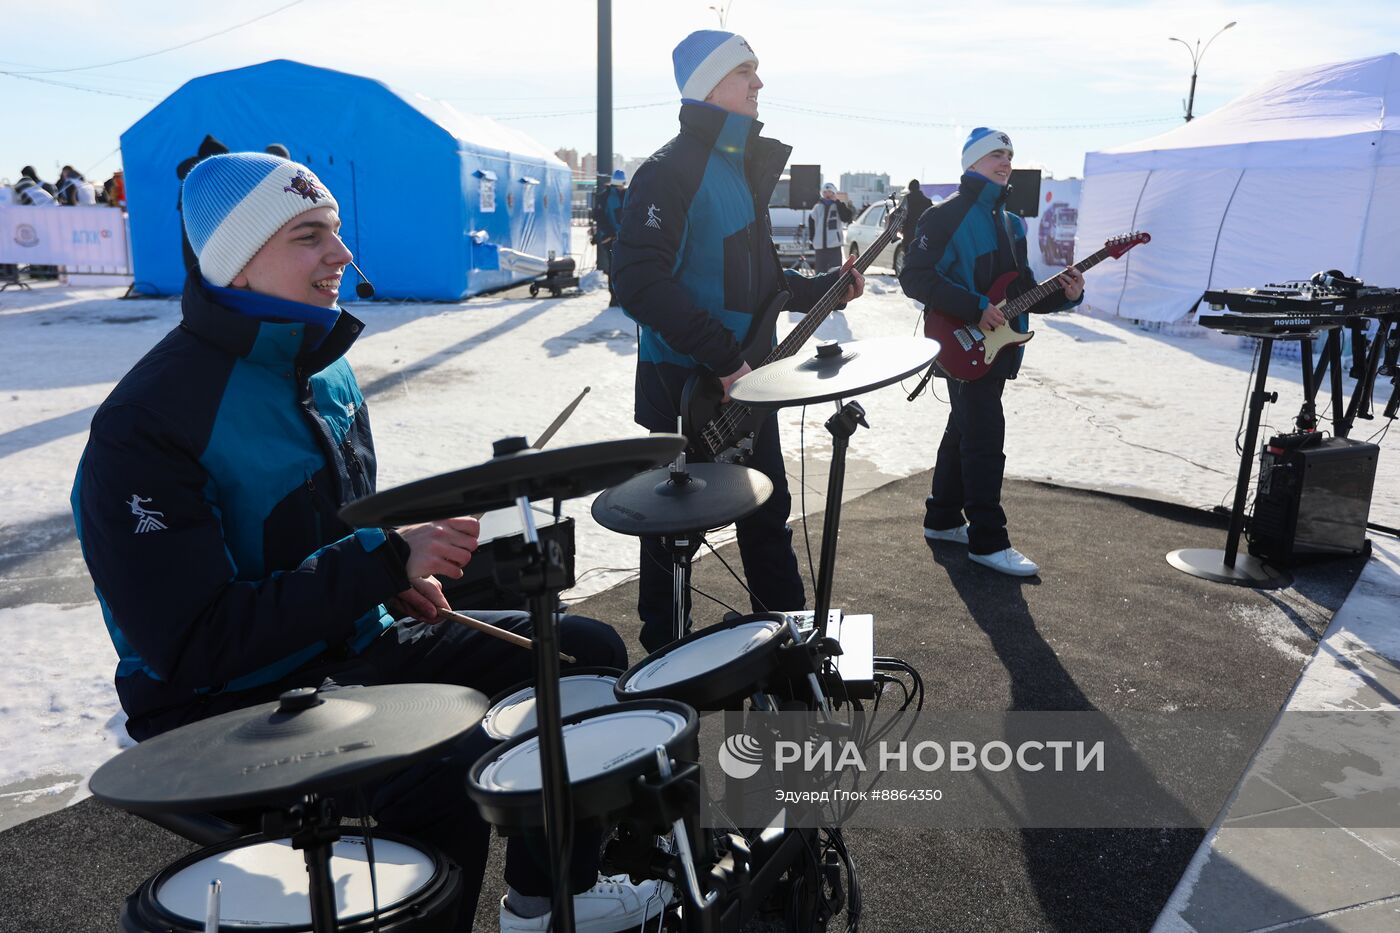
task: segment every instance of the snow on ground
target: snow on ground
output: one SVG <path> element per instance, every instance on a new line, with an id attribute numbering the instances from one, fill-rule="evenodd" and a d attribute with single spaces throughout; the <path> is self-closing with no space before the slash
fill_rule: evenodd
<path id="1" fill-rule="evenodd" d="M 94 600 L 61 605 L 23 597 L 27 584 L 55 571 L 35 564 L 60 531 L 65 539 L 70 484 L 93 411 L 124 371 L 179 320 L 174 300 L 117 300 L 122 290 L 40 287 L 31 292 L 0 294 L 0 345 L 7 351 L 0 389 L 0 571 L 21 595 L 0 604 L 0 626 L 9 657 L 0 714 L 0 791 L 20 784 L 82 797 L 86 775 L 127 741 L 110 680 L 115 659 Z M 636 345 L 634 326 L 590 275 L 584 295 L 561 300 L 487 296 L 458 304 L 376 303 L 351 307 L 369 326 L 350 356 L 371 406 L 379 451 L 381 488 L 478 463 L 490 457 L 492 440 L 511 434 L 537 435 L 585 385 L 591 393 L 552 443 L 559 446 L 638 435 L 630 413 Z M 1076 314 L 1040 319 L 1020 378 L 1006 390 L 1008 476 L 1134 494 L 1205 507 L 1229 502 L 1239 462 L 1235 444 L 1251 362 L 1250 352 L 1225 341 L 1148 333 L 1127 322 Z M 910 405 L 897 386 L 861 398 L 872 428 L 853 437 L 849 455 L 899 477 L 928 468 L 948 411 L 940 385 Z M 871 276 L 867 297 L 822 325 L 818 337 L 847 339 L 916 333 L 918 315 L 891 275 Z M 599 591 L 635 571 L 635 542 L 597 527 L 589 516 L 589 498 L 565 504 L 577 523 L 578 596 Z M 1371 520 L 1400 526 L 1399 434 L 1380 459 Z M 1269 384 L 1281 394 L 1265 420 L 1279 431 L 1289 430 L 1301 394 L 1297 364 L 1275 360 Z M 829 460 L 830 439 L 820 425 L 831 410 L 824 404 L 806 413 L 808 458 Z M 789 409 L 781 415 L 786 450 L 795 457 L 802 411 Z M 1222 546 L 1184 531 L 1182 546 Z M 1363 421 L 1352 436 L 1363 439 L 1380 425 Z"/>

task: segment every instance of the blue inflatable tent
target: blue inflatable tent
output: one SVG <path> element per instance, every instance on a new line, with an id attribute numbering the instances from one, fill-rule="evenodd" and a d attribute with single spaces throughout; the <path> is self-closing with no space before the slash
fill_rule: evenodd
<path id="1" fill-rule="evenodd" d="M 342 236 L 382 298 L 453 300 L 531 278 L 518 254 L 547 258 L 569 253 L 570 171 L 560 159 L 520 132 L 420 95 L 400 93 L 373 79 L 282 60 L 194 78 L 165 99 L 121 136 L 137 291 L 149 294 L 179 294 L 184 286 L 176 166 L 195 153 L 206 134 L 211 134 L 234 151 L 261 151 L 272 142 L 286 145 L 294 159 L 310 166 L 335 195 L 341 208 Z M 354 271 L 346 275 L 341 298 L 354 299 Z"/>

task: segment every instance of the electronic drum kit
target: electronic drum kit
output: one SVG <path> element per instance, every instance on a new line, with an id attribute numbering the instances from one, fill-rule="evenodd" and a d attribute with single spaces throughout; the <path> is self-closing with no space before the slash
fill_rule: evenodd
<path id="1" fill-rule="evenodd" d="M 450 930 L 464 879 L 447 858 L 404 837 L 341 825 L 332 798 L 433 756 L 478 725 L 500 743 L 470 768 L 465 793 L 502 834 L 545 830 L 557 879 L 568 879 L 567 855 L 574 826 L 608 827 L 621 821 L 675 839 L 666 858 L 633 864 L 678 886 L 670 928 L 691 931 L 736 929 L 787 868 L 809 856 L 812 830 L 767 831 L 748 840 L 697 828 L 701 791 L 697 710 L 801 708 L 829 711 L 826 682 L 835 650 L 824 634 L 833 578 L 847 440 L 865 418 L 859 404 L 842 400 L 895 382 L 926 367 L 939 352 L 936 341 L 920 338 L 830 343 L 757 369 L 730 387 L 734 401 L 767 410 L 834 400 L 837 410 L 826 425 L 835 442 L 828 488 L 814 631 L 805 637 L 790 617 L 775 612 L 744 615 L 686 633 L 690 561 L 705 533 L 743 519 L 762 506 L 774 488 L 763 474 L 738 464 L 685 462 L 685 437 L 667 434 L 544 450 L 530 448 L 522 437 L 500 440 L 486 463 L 387 490 L 347 505 L 341 515 L 352 525 L 379 528 L 511 507 L 519 510 L 524 535 L 495 543 L 498 574 L 529 599 L 536 678 L 489 700 L 468 687 L 420 684 L 291 690 L 278 701 L 220 715 L 167 732 L 121 753 L 93 773 L 91 791 L 106 803 L 155 819 L 239 810 L 261 814 L 261 832 L 202 849 L 155 874 L 128 899 L 120 923 L 130 933 L 245 929 L 340 931 Z M 555 609 L 559 592 L 573 585 L 558 549 L 541 545 L 529 503 L 595 494 L 594 519 L 619 534 L 662 537 L 674 557 L 676 640 L 627 670 L 571 669 L 561 677 Z M 561 882 L 555 894 L 552 930 L 573 930 L 572 900 Z"/>

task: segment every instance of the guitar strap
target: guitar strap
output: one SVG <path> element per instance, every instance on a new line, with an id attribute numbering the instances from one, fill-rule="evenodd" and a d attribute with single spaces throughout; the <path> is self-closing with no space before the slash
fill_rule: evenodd
<path id="1" fill-rule="evenodd" d="M 1003 207 L 1000 211 L 1002 223 L 1001 230 L 1005 237 L 1005 247 L 1009 251 L 1013 267 L 1023 279 L 1029 271 L 1022 264 L 1019 257 L 1014 248 L 1014 236 L 1010 227 L 1009 213 Z"/>

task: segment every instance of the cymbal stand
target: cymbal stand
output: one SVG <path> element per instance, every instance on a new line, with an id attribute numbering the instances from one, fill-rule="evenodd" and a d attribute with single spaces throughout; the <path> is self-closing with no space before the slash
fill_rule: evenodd
<path id="1" fill-rule="evenodd" d="M 686 636 L 689 625 L 689 590 L 692 572 L 692 562 L 705 538 L 701 531 L 661 537 L 662 544 L 671 555 L 673 582 L 673 636 L 676 641 Z"/>
<path id="2" fill-rule="evenodd" d="M 692 572 L 692 561 L 704 540 L 704 530 L 698 530 L 663 536 L 660 541 L 672 557 L 673 595 L 673 636 L 676 641 L 685 636 L 689 627 L 689 590 Z M 686 470 L 686 456 L 683 450 L 671 465 L 668 483 L 679 488 L 691 483 L 690 473 Z"/>
<path id="3" fill-rule="evenodd" d="M 528 496 L 521 495 L 515 499 L 523 527 L 523 545 L 506 538 L 493 543 L 497 580 L 504 586 L 517 588 L 528 597 L 533 628 L 536 681 L 536 712 L 539 731 L 540 760 L 546 841 L 553 856 L 552 930 L 574 931 L 573 901 L 569 887 L 569 864 L 573 832 L 568 771 L 562 731 L 558 628 L 555 612 L 559 593 L 573 584 L 559 542 L 540 540 Z"/>
<path id="4" fill-rule="evenodd" d="M 836 412 L 824 423 L 833 440 L 833 450 L 829 473 L 822 533 L 822 541 L 816 589 L 816 609 L 812 638 L 821 639 L 826 637 L 836 559 L 836 554 L 848 442 L 858 426 L 869 427 L 863 407 L 855 401 L 842 404 L 839 398 L 836 402 Z"/>
<path id="5" fill-rule="evenodd" d="M 334 933 L 338 928 L 338 915 L 334 882 L 331 872 L 331 860 L 334 842 L 340 838 L 339 817 L 331 800 L 308 793 L 301 802 L 283 811 L 274 811 L 263 816 L 262 829 L 265 835 L 272 838 L 290 838 L 293 849 L 302 850 L 308 876 L 311 922 L 314 933 Z"/>

